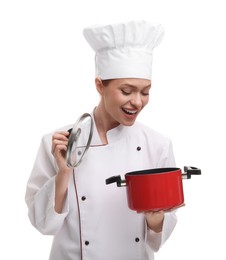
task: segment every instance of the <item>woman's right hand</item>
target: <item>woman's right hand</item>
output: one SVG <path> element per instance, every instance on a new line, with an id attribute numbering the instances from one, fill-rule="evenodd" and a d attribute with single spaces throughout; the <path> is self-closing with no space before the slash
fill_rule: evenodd
<path id="1" fill-rule="evenodd" d="M 67 165 L 66 159 L 65 159 L 68 142 L 68 140 L 69 132 L 65 131 L 60 131 L 62 132 L 57 132 L 53 134 L 52 139 L 52 153 L 55 159 L 59 172 L 71 172 L 71 170 Z"/>

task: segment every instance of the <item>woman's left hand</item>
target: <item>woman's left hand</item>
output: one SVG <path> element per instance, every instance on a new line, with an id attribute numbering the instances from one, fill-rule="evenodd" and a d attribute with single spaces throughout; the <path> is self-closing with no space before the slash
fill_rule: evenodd
<path id="1" fill-rule="evenodd" d="M 152 212 L 154 211 L 148 211 L 150 212 L 145 212 L 145 215 L 148 227 L 155 232 L 158 233 L 162 231 L 163 224 L 164 218 L 164 211 Z"/>

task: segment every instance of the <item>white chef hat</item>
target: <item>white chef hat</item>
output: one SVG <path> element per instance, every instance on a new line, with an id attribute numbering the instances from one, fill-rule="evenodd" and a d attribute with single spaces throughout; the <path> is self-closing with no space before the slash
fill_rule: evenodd
<path id="1" fill-rule="evenodd" d="M 151 79 L 152 75 L 152 71 L 153 49 L 158 46 L 162 39 L 164 34 L 164 30 L 162 25 L 141 20 L 139 21 L 132 21 L 123 23 L 104 25 L 97 25 L 85 28 L 83 32 L 84 36 L 96 54 L 95 59 L 95 64 L 96 76 L 102 79 L 127 78 L 136 78 Z"/>

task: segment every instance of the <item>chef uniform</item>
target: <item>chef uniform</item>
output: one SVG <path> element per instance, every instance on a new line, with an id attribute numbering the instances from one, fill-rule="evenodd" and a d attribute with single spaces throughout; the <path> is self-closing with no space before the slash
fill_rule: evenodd
<path id="1" fill-rule="evenodd" d="M 41 233 L 54 236 L 50 259 L 55 260 L 148 260 L 154 259 L 154 252 L 158 250 L 171 234 L 176 224 L 175 212 L 165 212 L 162 232 L 156 233 L 148 228 L 145 219 L 144 213 L 138 213 L 128 208 L 125 186 L 120 188 L 115 185 L 106 185 L 105 180 L 114 175 L 120 175 L 123 179 L 126 172 L 161 167 L 171 167 L 175 165 L 171 142 L 168 138 L 138 122 L 131 126 L 120 125 L 108 131 L 107 135 L 108 145 L 102 145 L 92 112 L 94 124 L 93 134 L 90 147 L 79 166 L 75 168 L 68 185 L 67 196 L 62 213 L 58 214 L 54 211 L 55 191 L 55 179 L 57 168 L 51 150 L 53 133 L 48 134 L 43 137 L 40 146 L 32 172 L 27 185 L 26 200 L 29 210 L 29 217 L 31 222 Z M 152 57 L 152 49 L 159 43 L 163 33 L 161 25 L 150 24 L 144 21 L 137 21 L 114 25 L 89 27 L 83 32 L 86 38 L 96 52 L 96 74 L 103 79 L 126 77 L 136 74 L 134 77 L 150 79 L 150 70 L 144 67 L 151 67 Z M 140 55 L 143 59 L 139 60 L 139 42 L 144 42 L 147 49 Z M 131 71 L 123 66 L 130 60 L 136 61 Z M 67 126 L 57 130 L 66 131 L 73 126 Z M 129 45 L 129 49 L 124 51 L 122 43 Z M 133 53 L 130 45 L 135 42 L 136 46 Z M 117 53 L 116 47 L 123 53 Z M 108 68 L 112 67 L 112 75 Z M 120 65 L 114 66 L 121 60 Z M 131 59 L 127 55 L 131 53 Z"/>

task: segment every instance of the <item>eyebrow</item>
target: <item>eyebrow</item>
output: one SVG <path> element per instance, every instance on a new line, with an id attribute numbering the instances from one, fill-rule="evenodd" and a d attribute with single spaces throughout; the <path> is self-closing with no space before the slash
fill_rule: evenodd
<path id="1" fill-rule="evenodd" d="M 126 84 L 122 84 L 121 87 L 126 87 L 137 88 L 137 86 L 130 84 L 124 83 Z M 148 87 L 151 88 L 151 84 L 147 84 L 149 85 L 143 87 L 143 89 L 148 88 Z"/>

